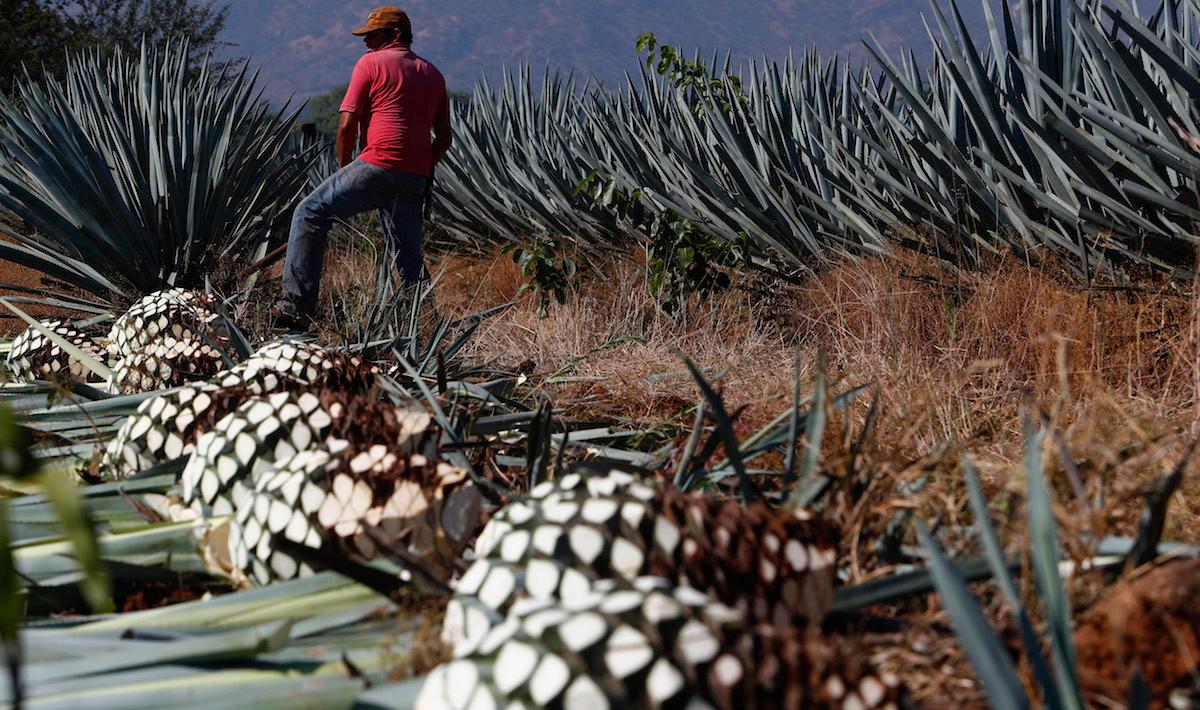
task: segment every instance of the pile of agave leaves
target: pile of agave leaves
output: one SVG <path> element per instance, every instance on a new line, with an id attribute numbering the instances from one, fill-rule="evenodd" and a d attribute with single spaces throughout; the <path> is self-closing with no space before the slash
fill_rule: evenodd
<path id="1" fill-rule="evenodd" d="M 17 417 L 0 422 L 7 524 L 0 527 L 8 554 L 0 555 L 0 591 L 10 677 L 20 677 L 20 702 L 27 707 L 160 707 L 171 704 L 273 707 L 303 703 L 323 707 L 412 707 L 423 692 L 433 693 L 432 708 L 478 700 L 471 688 L 506 686 L 492 665 L 516 661 L 478 653 L 435 670 L 431 692 L 424 676 L 392 681 L 396 667 L 420 652 L 413 599 L 427 599 L 439 607 L 455 592 L 446 617 L 471 613 L 460 588 L 472 574 L 434 573 L 400 549 L 382 549 L 369 561 L 313 553 L 306 561 L 316 572 L 286 581 L 234 583 L 208 559 L 203 533 L 224 521 L 211 514 L 173 522 L 154 512 L 179 491 L 182 458 L 156 465 L 117 482 L 87 483 L 99 452 L 140 405 L 163 391 L 118 396 L 70 379 L 3 385 L 0 395 Z M 869 384 L 838 389 L 820 369 L 809 394 L 797 375 L 792 406 L 761 430 L 739 442 L 721 397 L 695 366 L 681 354 L 702 395 L 691 432 L 640 432 L 556 419 L 550 403 L 521 376 L 468 365 L 458 354 L 484 315 L 431 329 L 417 326 L 424 294 L 405 305 L 356 349 L 380 363 L 379 384 L 398 400 L 424 408 L 439 425 L 438 455 L 464 468 L 478 485 L 488 487 L 492 521 L 482 538 L 517 519 L 517 507 L 532 506 L 586 474 L 657 481 L 702 494 L 715 505 L 764 506 L 776 512 L 825 510 L 832 494 L 870 472 L 827 469 L 818 446 L 829 415 L 870 391 Z M 1011 607 L 1044 702 L 1057 707 L 1082 707 L 1063 578 L 1073 568 L 1061 561 L 1041 452 L 1045 432 L 1030 420 L 1026 461 L 1029 557 L 1047 622 L 1049 661 L 1011 576 L 1017 560 L 1007 557 L 989 522 L 987 504 L 969 461 L 963 464 L 983 555 L 949 561 L 926 528 L 905 518 L 902 527 L 915 525 L 921 548 L 904 548 L 898 572 L 857 585 L 843 586 L 844 572 L 834 566 L 836 593 L 818 612 L 844 614 L 938 590 L 990 701 L 1002 707 L 1030 705 L 1011 658 L 965 584 L 993 576 Z M 1148 515 L 1137 539 L 1095 540 L 1093 565 L 1114 566 L 1145 561 L 1161 552 L 1196 553 L 1160 542 L 1162 509 Z M 882 706 L 899 698 L 895 677 L 876 682 L 868 674 L 855 686 Z M 190 601 L 155 600 L 155 590 L 190 589 Z M 845 432 L 852 452 L 867 438 L 873 416 L 859 432 Z M 782 459 L 781 469 L 755 468 L 760 461 Z M 231 346 L 224 354 L 233 363 L 246 356 Z M 10 303 L 38 332 L 51 333 Z M 20 448 L 32 442 L 37 467 Z M 5 690 L 9 704 L 17 700 L 10 682 Z M 115 610 L 114 598 L 135 610 Z"/>

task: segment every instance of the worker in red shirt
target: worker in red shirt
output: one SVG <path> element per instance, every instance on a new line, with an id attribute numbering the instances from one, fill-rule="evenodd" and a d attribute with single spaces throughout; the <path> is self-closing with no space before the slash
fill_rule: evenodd
<path id="1" fill-rule="evenodd" d="M 423 205 L 433 166 L 443 158 L 452 142 L 448 96 L 443 77 L 436 67 L 410 50 L 413 37 L 408 14 L 393 5 L 373 9 L 364 25 L 352 33 L 363 37 L 368 52 L 356 63 L 341 110 L 336 144 L 339 168 L 294 210 L 283 274 L 282 298 L 270 311 L 278 325 L 288 328 L 306 327 L 315 310 L 327 238 L 333 222 L 373 209 L 380 210 L 390 256 L 406 284 L 417 283 L 424 273 L 421 245 L 423 230 Z M 364 148 L 355 160 L 352 155 L 362 133 Z"/>

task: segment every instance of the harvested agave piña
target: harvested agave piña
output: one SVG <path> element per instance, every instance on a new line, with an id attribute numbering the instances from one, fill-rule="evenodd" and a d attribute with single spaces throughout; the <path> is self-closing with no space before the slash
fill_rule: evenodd
<path id="1" fill-rule="evenodd" d="M 107 447 L 100 466 L 100 475 L 107 480 L 123 479 L 147 468 L 191 453 L 199 436 L 213 427 L 217 421 L 251 398 L 278 391 L 285 376 L 268 371 L 261 371 L 249 379 L 240 373 L 229 372 L 219 375 L 213 382 L 202 382 L 180 388 L 143 402 L 135 413 L 126 419 Z"/>
<path id="2" fill-rule="evenodd" d="M 524 599 L 510 606 L 506 618 L 473 647 L 456 649 L 454 660 L 431 671 L 416 702 L 417 710 L 510 707 L 617 708 L 629 707 L 746 708 L 896 708 L 900 693 L 897 677 L 876 674 L 846 640 L 821 638 L 813 628 L 748 623 L 743 613 L 716 601 L 695 588 L 674 585 L 661 577 L 641 577 L 630 580 L 593 580 L 572 595 L 556 599 Z"/>
<path id="3" fill-rule="evenodd" d="M 238 367 L 243 370 L 267 369 L 289 375 L 299 381 L 329 388 L 363 393 L 374 384 L 378 369 L 364 362 L 360 356 L 328 349 L 314 344 L 289 341 L 278 341 L 263 346 Z"/>
<path id="4" fill-rule="evenodd" d="M 377 556 L 380 545 L 405 551 L 435 578 L 449 578 L 468 540 L 479 528 L 482 498 L 465 471 L 437 459 L 438 432 L 427 412 L 377 405 L 359 408 L 358 416 L 371 415 L 374 421 L 344 428 L 352 439 L 330 437 L 321 449 L 304 451 L 280 461 L 256 478 L 254 489 L 238 503 L 228 541 L 233 566 L 263 585 L 274 579 L 288 579 L 306 571 L 306 566 L 274 548 L 272 535 L 282 535 L 292 542 L 369 562 Z"/>
<path id="5" fill-rule="evenodd" d="M 158 339 L 142 346 L 139 350 L 124 357 L 116 362 L 109 385 L 110 391 L 131 394 L 178 386 L 214 377 L 224 367 L 224 357 L 221 351 L 204 341 L 186 336 L 182 339 L 171 336 L 162 336 Z"/>
<path id="6" fill-rule="evenodd" d="M 122 359 L 138 352 L 145 346 L 165 335 L 169 335 L 179 340 L 204 340 L 196 335 L 201 331 L 215 335 L 219 315 L 210 309 L 215 303 L 215 298 L 202 292 L 178 288 L 170 288 L 146 295 L 130 307 L 111 327 L 108 336 L 108 349 L 114 359 Z"/>
<path id="7" fill-rule="evenodd" d="M 593 579 L 661 576 L 701 590 L 758 622 L 780 625 L 819 623 L 833 602 L 837 534 L 832 525 L 804 511 L 777 510 L 761 503 L 748 506 L 699 494 L 686 494 L 658 479 L 641 479 L 630 473 L 616 470 L 601 474 L 572 473 L 534 488 L 527 499 L 509 504 L 491 519 L 475 543 L 475 561 L 458 583 L 447 611 L 446 636 L 456 646 L 474 647 L 513 602 L 525 596 L 535 599 L 569 598 L 584 591 Z"/>
<path id="8" fill-rule="evenodd" d="M 244 362 L 227 371 L 218 373 L 212 381 L 193 384 L 146 401 L 124 423 L 107 448 L 100 469 L 101 476 L 110 480 L 124 478 L 148 467 L 191 453 L 198 437 L 213 428 L 215 423 L 251 398 L 279 391 L 297 391 L 312 387 L 336 389 L 352 393 L 366 393 L 374 383 L 375 369 L 359 357 L 308 346 L 274 343 L 262 348 Z"/>
<path id="9" fill-rule="evenodd" d="M 87 380 L 91 373 L 81 362 L 64 350 L 40 330 L 30 326 L 17 336 L 11 343 L 6 362 L 8 369 L 16 379 L 22 381 L 47 380 L 57 377 L 69 377 L 79 380 Z M 104 350 L 91 336 L 60 320 L 41 323 L 46 328 L 100 362 L 105 360 Z"/>
<path id="10" fill-rule="evenodd" d="M 339 390 L 320 389 L 279 392 L 248 400 L 216 423 L 211 431 L 201 435 L 182 473 L 183 500 L 199 510 L 210 508 L 216 515 L 231 514 L 254 488 L 257 474 L 272 470 L 301 451 L 320 450 L 338 439 L 351 441 L 354 455 L 380 445 L 398 455 L 413 431 L 412 417 L 403 408 Z"/>
<path id="11" fill-rule="evenodd" d="M 251 398 L 217 421 L 213 428 L 199 436 L 181 474 L 181 504 L 197 515 L 231 515 L 239 504 L 252 494 L 261 475 L 275 470 L 278 462 L 302 451 L 321 449 L 337 418 L 344 416 L 347 404 L 361 397 L 343 392 L 324 390 L 310 392 L 303 387 L 292 391 L 285 390 Z M 232 562 L 230 542 L 236 523 L 226 520 L 206 529 L 200 548 L 210 569 L 230 576 L 241 583 L 247 581 L 241 567 Z"/>
<path id="12" fill-rule="evenodd" d="M 108 349 L 114 363 L 109 389 L 121 393 L 146 392 L 210 378 L 224 367 L 224 358 L 217 346 L 224 339 L 218 328 L 218 315 L 207 308 L 216 302 L 211 296 L 198 292 L 175 288 L 148 294 L 136 303 L 116 321 L 110 330 Z"/>
<path id="13" fill-rule="evenodd" d="M 278 461 L 320 445 L 328 433 L 335 417 L 344 407 L 347 396 L 336 392 L 288 392 L 284 391 L 250 399 L 215 423 L 213 429 L 201 435 L 182 472 L 182 495 L 185 503 L 200 511 L 210 507 L 214 515 L 230 515 L 239 501 L 252 490 L 251 474 L 256 468 L 263 469 Z"/>

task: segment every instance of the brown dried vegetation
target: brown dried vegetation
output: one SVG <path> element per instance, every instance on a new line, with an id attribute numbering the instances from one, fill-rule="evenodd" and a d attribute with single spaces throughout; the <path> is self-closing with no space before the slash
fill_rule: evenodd
<path id="1" fill-rule="evenodd" d="M 862 427 L 870 397 L 865 396 L 830 422 L 823 447 L 825 466 L 846 482 L 834 498 L 833 513 L 844 527 L 843 562 L 856 582 L 894 571 L 876 545 L 885 527 L 903 510 L 944 527 L 943 540 L 959 553 L 975 550 L 958 460 L 967 451 L 975 459 L 1010 551 L 1023 546 L 1021 410 L 1037 413 L 1053 425 L 1083 481 L 1085 499 L 1078 499 L 1055 452 L 1047 451 L 1046 462 L 1059 502 L 1064 554 L 1077 560 L 1092 554 L 1079 533 L 1134 535 L 1145 487 L 1176 464 L 1196 422 L 1196 349 L 1191 294 L 1162 283 L 1144 283 L 1128 290 L 1083 289 L 1053 265 L 1032 266 L 1013 259 L 978 273 L 960 273 L 916 254 L 864 260 L 835 267 L 797 286 L 741 274 L 731 291 L 689 304 L 688 318 L 676 322 L 650 301 L 638 264 L 608 260 L 583 276 L 577 296 L 540 319 L 530 297 L 481 327 L 471 357 L 496 360 L 525 373 L 552 393 L 564 416 L 612 421 L 634 427 L 689 424 L 699 394 L 673 348 L 689 354 L 721 389 L 730 411 L 739 411 L 739 435 L 754 431 L 787 407 L 792 386 L 792 360 L 799 356 L 805 384 L 811 379 L 819 352 L 825 352 L 839 388 L 874 381 L 880 395 L 879 414 L 867 452 L 851 463 L 844 443 Z M 871 610 L 871 616 L 900 623 L 900 631 L 856 633 L 880 667 L 900 674 L 920 705 L 934 707 L 980 706 L 984 699 L 935 595 Z M 522 281 L 518 269 L 506 257 L 440 257 L 437 307 L 447 315 L 461 315 L 514 300 Z M 1187 477 L 1168 520 L 1168 539 L 1200 541 L 1196 513 L 1200 482 Z M 989 615 L 1015 651 L 1019 646 L 1004 607 L 987 585 L 979 585 Z M 1092 605 L 1104 588 L 1094 574 L 1071 579 L 1072 599 L 1080 613 Z M 900 486 L 926 479 L 920 492 L 906 495 Z M 1027 578 L 1024 593 L 1036 594 Z"/>

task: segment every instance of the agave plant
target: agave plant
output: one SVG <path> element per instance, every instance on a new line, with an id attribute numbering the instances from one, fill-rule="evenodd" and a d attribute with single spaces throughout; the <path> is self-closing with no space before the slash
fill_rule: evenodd
<path id="1" fill-rule="evenodd" d="M 460 138 L 439 172 L 440 217 L 449 235 L 474 243 L 508 241 L 522 235 L 569 235 L 591 249 L 622 242 L 629 228 L 615 215 L 580 202 L 573 188 L 595 168 L 612 178 L 612 189 L 635 192 L 651 212 L 675 212 L 721 240 L 747 235 L 753 243 L 752 264 L 768 260 L 797 271 L 811 268 L 826 255 L 885 252 L 898 242 L 968 266 L 995 254 L 1053 252 L 1068 257 L 1082 277 L 1124 278 L 1131 265 L 1146 266 L 1186 279 L 1192 259 L 1200 137 L 1194 103 L 1199 96 L 1200 2 L 1168 0 L 1144 15 L 1122 0 L 1109 3 L 1038 0 L 1001 8 L 999 18 L 985 2 L 988 30 L 985 37 L 971 37 L 955 1 L 930 4 L 932 63 L 922 67 L 911 52 L 893 58 L 869 41 L 874 63 L 853 68 L 810 51 L 795 59 L 750 63 L 741 74 L 731 75 L 728 61 L 714 56 L 708 67 L 716 80 L 679 87 L 647 70 L 616 92 L 576 86 L 571 79 L 545 74 L 539 94 L 527 68 L 495 88 L 483 81 L 456 117 Z M 735 92 L 745 100 L 709 102 L 712 110 L 693 110 L 706 91 L 723 98 Z"/>
<path id="2" fill-rule="evenodd" d="M 262 98 L 254 75 L 218 73 L 206 63 L 192 71 L 185 45 L 175 44 L 158 50 L 144 45 L 139 56 L 85 52 L 71 57 L 63 79 L 20 83 L 16 97 L 0 99 L 0 206 L 20 217 L 23 229 L 0 224 L 0 230 L 12 240 L 0 244 L 0 256 L 35 269 L 104 303 L 127 303 L 168 285 L 203 286 L 206 278 L 218 280 L 265 253 L 267 243 L 282 236 L 290 210 L 305 184 L 309 158 L 292 148 L 291 135 L 297 109 L 274 110 Z"/>
<path id="3" fill-rule="evenodd" d="M 577 87 L 574 78 L 545 72 L 540 93 L 535 91 L 530 68 L 522 67 L 512 74 L 506 72 L 497 90 L 485 78 L 477 85 L 472 102 L 455 105 L 456 145 L 437 169 L 435 185 L 439 224 L 451 237 L 473 244 L 507 242 L 520 235 L 547 233 L 577 235 L 588 242 L 601 243 L 615 239 L 615 221 L 602 211 L 588 209 L 574 198 L 575 188 L 601 155 L 595 149 L 612 139 L 599 134 L 603 127 L 584 112 L 591 101 L 607 106 L 609 98 L 593 86 Z M 521 146 L 514 151 L 514 140 Z"/>
<path id="4" fill-rule="evenodd" d="M 1120 277 L 1122 266 L 1137 262 L 1186 276 L 1193 244 L 1194 196 L 1199 159 L 1183 136 L 1196 133 L 1192 102 L 1197 95 L 1194 53 L 1200 6 L 1193 1 L 1161 3 L 1146 19 L 1125 2 L 1080 4 L 1048 0 L 1024 5 L 1016 13 L 1002 4 L 1002 32 L 986 4 L 990 31 L 982 52 L 967 33 L 956 3 L 950 2 L 949 17 L 934 4 L 932 14 L 941 32 L 932 67 L 923 80 L 912 66 L 899 66 L 873 44 L 873 52 L 892 87 L 904 98 L 901 109 L 880 116 L 887 122 L 873 129 L 895 156 L 877 166 L 875 174 L 927 203 L 946 205 L 938 211 L 972 236 L 972 250 L 1045 246 L 1075 258 L 1082 276 L 1101 273 Z"/>

